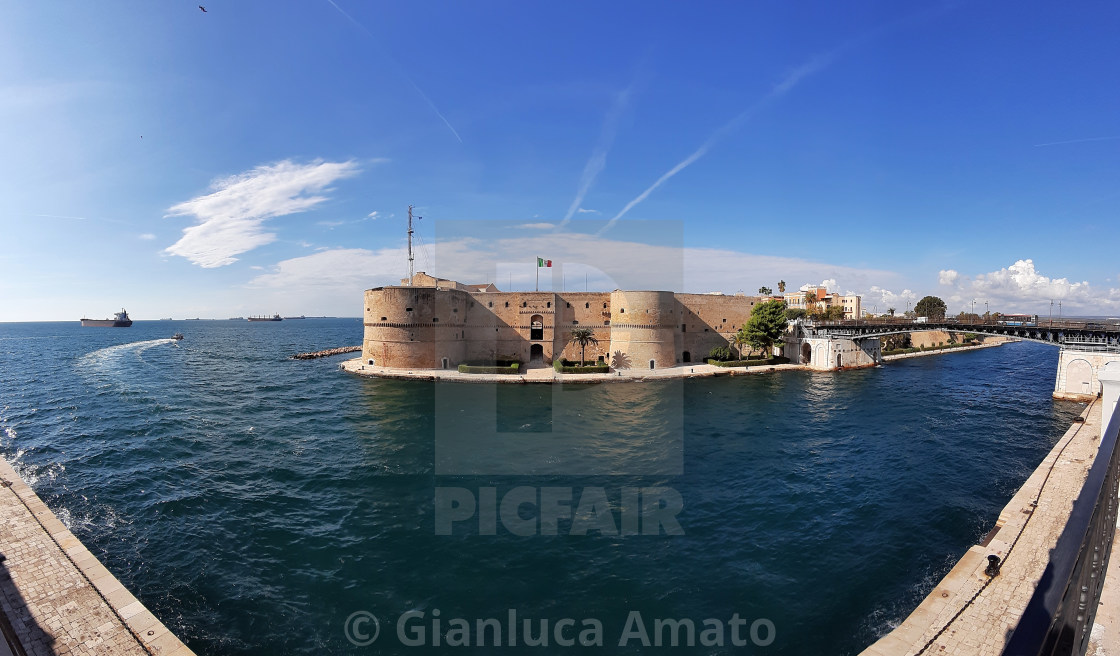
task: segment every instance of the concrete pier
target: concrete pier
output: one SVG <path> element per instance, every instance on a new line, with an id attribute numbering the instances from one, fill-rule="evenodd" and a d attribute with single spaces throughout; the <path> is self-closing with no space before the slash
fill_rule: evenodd
<path id="1" fill-rule="evenodd" d="M 192 656 L 193 652 L 136 599 L 55 516 L 4 460 L 0 459 L 0 593 L 0 655 L 7 656 L 5 650 L 15 656 L 89 655 L 136 656 Z"/>

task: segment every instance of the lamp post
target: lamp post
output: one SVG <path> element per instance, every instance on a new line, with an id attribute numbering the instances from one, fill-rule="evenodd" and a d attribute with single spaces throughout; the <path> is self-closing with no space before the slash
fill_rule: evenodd
<path id="1" fill-rule="evenodd" d="M 1052 298 L 1050 301 L 1049 324 L 1049 326 L 1052 327 L 1053 317 L 1052 318 L 1053 310 L 1053 305 L 1054 303 Z"/>
<path id="2" fill-rule="evenodd" d="M 975 299 L 972 299 L 972 311 L 971 313 L 974 317 L 975 315 Z M 972 317 L 970 317 L 970 320 L 972 320 Z"/>
<path id="3" fill-rule="evenodd" d="M 1062 314 L 1062 304 L 1060 299 L 1058 303 L 1059 307 L 1059 322 L 1061 322 Z"/>
<path id="4" fill-rule="evenodd" d="M 989 303 L 986 299 L 985 304 L 985 318 L 984 323 L 986 324 L 988 320 L 989 316 L 989 309 L 988 307 Z"/>

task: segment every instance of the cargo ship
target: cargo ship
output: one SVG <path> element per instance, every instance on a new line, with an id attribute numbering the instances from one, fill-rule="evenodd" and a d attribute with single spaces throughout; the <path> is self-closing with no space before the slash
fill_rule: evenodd
<path id="1" fill-rule="evenodd" d="M 270 321 L 283 321 L 282 317 L 278 314 L 275 314 L 270 317 L 266 316 L 250 316 L 247 320 L 251 322 Z"/>
<path id="2" fill-rule="evenodd" d="M 115 314 L 113 319 L 102 319 L 102 320 L 83 318 L 80 321 L 82 327 L 130 327 L 133 322 L 129 317 L 126 310 L 122 309 L 122 311 Z"/>

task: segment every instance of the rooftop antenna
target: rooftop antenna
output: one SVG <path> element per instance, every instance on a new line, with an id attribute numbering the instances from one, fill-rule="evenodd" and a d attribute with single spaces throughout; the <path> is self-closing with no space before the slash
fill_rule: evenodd
<path id="1" fill-rule="evenodd" d="M 408 285 L 412 287 L 414 274 L 414 255 L 412 243 L 412 236 L 414 232 L 413 227 L 413 205 L 410 204 L 408 208 L 408 254 L 409 266 Z M 418 221 L 421 217 L 416 217 Z"/>

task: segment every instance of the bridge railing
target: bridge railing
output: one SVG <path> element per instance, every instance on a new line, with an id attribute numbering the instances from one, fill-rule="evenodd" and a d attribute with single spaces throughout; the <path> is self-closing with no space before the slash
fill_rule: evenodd
<path id="1" fill-rule="evenodd" d="M 1049 561 L 1031 599 L 1003 651 L 1003 656 L 1030 656 L 1085 653 L 1099 602 L 1117 523 L 1118 497 L 1120 490 L 1120 450 L 1117 445 L 1120 428 L 1120 414 L 1106 404 L 1103 408 L 1102 424 L 1106 425 L 1096 457 L 1063 531 L 1050 555 Z"/>

